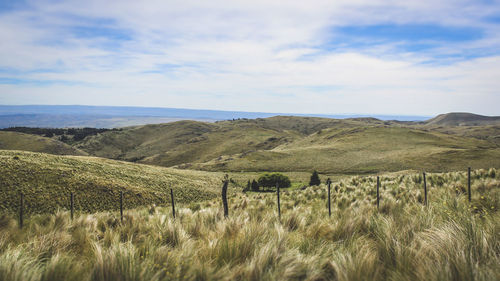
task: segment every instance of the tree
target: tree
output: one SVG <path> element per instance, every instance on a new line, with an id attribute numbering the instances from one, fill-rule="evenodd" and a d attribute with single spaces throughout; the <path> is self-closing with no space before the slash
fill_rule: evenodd
<path id="1" fill-rule="evenodd" d="M 263 187 L 274 188 L 278 183 L 280 188 L 286 188 L 291 186 L 291 183 L 288 177 L 280 173 L 265 173 L 259 177 L 258 182 L 259 186 Z"/>
<path id="2" fill-rule="evenodd" d="M 259 185 L 255 179 L 254 179 L 251 184 L 251 187 L 252 191 L 259 191 Z"/>
<path id="3" fill-rule="evenodd" d="M 309 185 L 312 186 L 317 186 L 321 184 L 321 182 L 318 174 L 316 170 L 312 173 L 312 174 L 310 178 L 310 180 Z"/>
<path id="4" fill-rule="evenodd" d="M 60 139 L 60 141 L 64 142 L 68 142 L 69 140 L 69 138 L 65 135 L 61 135 L 59 139 Z"/>

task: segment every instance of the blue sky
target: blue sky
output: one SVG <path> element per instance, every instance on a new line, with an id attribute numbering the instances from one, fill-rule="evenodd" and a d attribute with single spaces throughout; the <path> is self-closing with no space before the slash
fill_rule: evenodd
<path id="1" fill-rule="evenodd" d="M 382 1 L 378 0 L 236 1 L 64 1 L 60 0 L 16 1 L 0 1 L 0 104 L 71 104 L 145 106 L 272 112 L 335 114 L 357 113 L 362 114 L 430 115 L 455 111 L 465 111 L 489 115 L 500 115 L 500 1 Z"/>

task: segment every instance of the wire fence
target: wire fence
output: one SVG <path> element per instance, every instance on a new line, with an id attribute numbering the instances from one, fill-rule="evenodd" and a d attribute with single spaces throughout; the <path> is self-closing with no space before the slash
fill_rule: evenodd
<path id="1" fill-rule="evenodd" d="M 123 221 L 123 213 L 124 209 L 133 209 L 142 206 L 157 203 L 164 205 L 171 205 L 172 209 L 172 215 L 175 220 L 176 210 L 175 206 L 176 202 L 174 191 L 171 187 L 168 193 L 156 194 L 155 200 L 149 200 L 150 196 L 145 196 L 141 193 L 129 191 L 112 192 L 100 199 L 106 203 L 104 210 L 120 210 L 120 220 Z M 89 204 L 89 197 L 84 196 L 80 197 L 75 192 L 71 192 L 66 196 L 67 200 L 66 204 L 72 220 L 75 212 L 84 213 L 90 213 L 102 211 L 100 207 L 96 208 L 94 204 Z M 21 192 L 19 195 L 18 213 L 19 225 L 22 229 L 25 223 L 26 215 L 31 212 L 25 212 L 34 205 L 30 197 Z M 224 211 L 224 217 L 228 217 L 230 208 L 227 198 L 227 189 L 230 181 L 226 175 L 223 182 L 221 193 L 222 204 Z M 422 176 L 421 188 L 424 194 L 423 205 L 427 206 L 429 189 L 427 185 L 427 174 L 423 171 Z M 332 181 L 328 178 L 326 182 L 327 194 L 326 204 L 328 211 L 330 218 L 332 213 L 331 206 L 331 193 Z M 381 186 L 380 176 L 376 176 L 376 183 L 373 188 L 376 189 L 376 204 L 378 210 L 380 207 L 381 198 L 380 193 Z M 467 197 L 470 204 L 472 198 L 471 179 L 471 168 L 467 169 Z M 278 219 L 281 220 L 280 186 L 276 184 L 276 196 Z M 338 192 L 338 186 L 335 186 L 335 192 Z M 62 199 L 58 197 L 58 202 Z"/>

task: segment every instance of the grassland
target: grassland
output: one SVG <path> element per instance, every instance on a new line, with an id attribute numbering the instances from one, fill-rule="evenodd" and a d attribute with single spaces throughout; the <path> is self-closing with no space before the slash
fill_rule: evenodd
<path id="1" fill-rule="evenodd" d="M 500 167 L 500 149 L 495 143 L 470 137 L 463 137 L 430 131 L 430 132 L 410 128 L 390 127 L 355 127 L 340 129 L 334 128 L 326 129 L 288 143 L 276 147 L 270 150 L 261 150 L 243 154 L 223 156 L 205 163 L 194 164 L 192 168 L 216 171 L 224 170 L 233 171 L 306 171 L 317 170 L 323 173 L 348 174 L 376 173 L 380 171 L 419 170 L 435 171 L 463 170 L 468 166 L 481 168 Z"/>
<path id="2" fill-rule="evenodd" d="M 182 170 L 137 164 L 94 157 L 70 156 L 57 156 L 48 154 L 17 151 L 0 151 L 0 212 L 15 212 L 18 208 L 19 196 L 20 192 L 24 192 L 26 199 L 26 211 L 28 215 L 32 213 L 53 213 L 59 209 L 67 209 L 69 205 L 69 196 L 72 191 L 75 195 L 75 209 L 84 212 L 94 212 L 112 209 L 116 210 L 119 206 L 118 200 L 120 191 L 124 192 L 125 203 L 127 208 L 150 204 L 164 204 L 170 201 L 170 187 L 174 190 L 177 202 L 196 202 L 213 198 L 218 194 L 223 175 L 218 173 L 212 173 Z"/>
<path id="3" fill-rule="evenodd" d="M 423 206 L 422 175 L 409 173 L 381 174 L 381 204 L 378 210 L 375 203 L 375 177 L 349 177 L 333 183 L 332 218 L 328 216 L 326 205 L 326 186 L 310 187 L 305 190 L 283 191 L 281 198 L 282 219 L 278 220 L 275 194 L 233 193 L 230 198 L 230 217 L 224 220 L 218 199 L 204 202 L 199 210 L 185 205 L 180 208 L 176 219 L 172 219 L 170 208 L 156 207 L 142 208 L 126 211 L 123 224 L 116 212 L 81 214 L 71 221 L 68 212 L 59 212 L 54 215 L 37 215 L 30 218 L 23 229 L 19 229 L 16 220 L 9 216 L 1 216 L 0 221 L 0 280 L 340 280 L 500 280 L 500 275 L 500 177 L 496 169 L 472 171 L 472 203 L 468 202 L 466 192 L 466 176 L 464 172 L 428 174 L 429 206 Z"/>
<path id="4" fill-rule="evenodd" d="M 279 116 L 264 119 L 227 121 L 214 123 L 206 123 L 189 121 L 125 128 L 120 131 L 108 132 L 87 138 L 75 146 L 91 155 L 109 158 L 163 166 L 213 171 L 234 172 L 252 172 L 271 171 L 294 172 L 310 172 L 315 169 L 325 174 L 352 174 L 407 170 L 450 171 L 463 169 L 469 166 L 480 168 L 500 167 L 500 127 L 494 125 L 470 127 L 439 125 L 442 123 L 457 119 L 451 117 L 434 120 L 433 126 L 423 123 L 384 121 L 371 118 L 345 119 L 335 119 Z"/>
<path id="5" fill-rule="evenodd" d="M 224 174 L 217 172 L 209 172 L 168 168 L 93 157 L 59 156 L 42 153 L 34 153 L 22 151 L 10 151 L 0 150 L 0 211 L 12 213 L 17 212 L 21 192 L 25 194 L 27 214 L 54 213 L 59 209 L 69 209 L 69 193 L 73 192 L 76 198 L 75 205 L 76 210 L 89 213 L 107 210 L 115 210 L 119 207 L 118 200 L 120 191 L 124 192 L 126 208 L 130 208 L 150 204 L 163 205 L 170 204 L 170 187 L 174 190 L 177 203 L 196 203 L 212 198 L 219 194 Z M 240 192 L 246 185 L 248 180 L 257 179 L 262 173 L 234 173 L 229 173 L 231 180 L 229 192 Z M 310 173 L 300 172 L 289 172 L 285 173 L 293 182 L 292 189 L 304 186 L 309 182 Z M 342 175 L 331 175 L 333 179 L 342 178 Z"/>
<path id="6" fill-rule="evenodd" d="M 409 122 L 383 121 L 372 118 L 336 119 L 284 116 L 254 119 L 245 119 L 210 123 L 187 121 L 131 127 L 105 132 L 74 142 L 72 147 L 53 139 L 29 135 L 6 133 L 0 134 L 0 144 L 3 149 L 26 150 L 56 154 L 86 154 L 99 157 L 175 168 L 237 173 L 272 171 L 309 173 L 313 170 L 332 175 L 355 174 L 370 174 L 387 171 L 414 170 L 424 170 L 438 172 L 461 170 L 469 166 L 479 168 L 500 167 L 500 129 L 497 118 L 455 113 L 442 115 L 425 122 Z"/>
<path id="7" fill-rule="evenodd" d="M 15 132 L 0 131 L 0 150 L 6 149 L 11 150 L 20 150 L 36 152 L 41 152 L 59 155 L 88 155 L 87 153 L 81 150 L 75 148 L 57 140 L 50 138 L 43 137 L 35 135 Z"/>
<path id="8" fill-rule="evenodd" d="M 293 117 L 274 117 L 262 119 L 228 121 L 213 123 L 207 123 L 192 121 L 183 121 L 171 123 L 124 128 L 120 131 L 107 132 L 94 137 L 89 137 L 75 147 L 96 156 L 166 166 L 181 165 L 187 168 L 193 163 L 203 163 L 222 156 L 242 153 L 244 154 L 256 151 L 270 150 L 280 145 L 293 142 L 319 130 L 332 127 L 342 128 L 358 126 L 375 125 L 382 125 L 382 121 L 364 120 L 341 120 L 321 118 Z"/>
<path id="9" fill-rule="evenodd" d="M 488 141 L 495 144 L 500 147 L 500 125 L 486 125 L 484 126 L 440 126 L 432 127 L 432 130 L 440 132 L 451 135 L 470 137 L 474 138 Z"/>
<path id="10" fill-rule="evenodd" d="M 430 127 L 435 126 L 479 126 L 496 125 L 500 125 L 500 116 L 485 116 L 474 114 L 462 112 L 454 112 L 456 113 L 441 114 L 433 118 L 426 121 L 425 125 Z"/>
<path id="11" fill-rule="evenodd" d="M 184 164 L 188 166 L 192 162 L 204 162 L 223 155 L 232 154 L 261 149 L 270 149 L 294 137 L 297 133 L 280 132 L 252 125 L 236 125 L 205 123 L 193 121 L 182 121 L 178 122 L 156 125 L 148 125 L 128 128 L 118 132 L 105 133 L 88 139 L 76 146 L 96 156 L 166 166 L 171 166 L 179 164 Z"/>
<path id="12" fill-rule="evenodd" d="M 0 280 L 348 280 L 500 280 L 500 174 L 500 127 L 487 117 L 485 126 L 469 126 L 480 122 L 466 114 L 441 116 L 428 123 L 406 123 L 368 118 L 341 120 L 318 118 L 286 117 L 206 123 L 190 121 L 131 127 L 90 136 L 70 147 L 50 139 L 14 133 L 0 133 L 0 143 L 5 150 L 0 151 Z M 256 179 L 262 171 L 283 171 L 292 179 L 293 187 L 281 193 L 281 220 L 277 215 L 276 195 L 272 193 L 241 193 L 248 179 Z M 332 217 L 328 216 L 326 186 L 299 188 L 306 183 L 313 169 L 320 170 L 323 182 L 327 176 L 332 178 Z M 224 219 L 219 199 L 223 171 L 230 174 L 229 217 Z M 25 226 L 20 230 L 16 216 L 21 191 L 25 196 Z M 472 202 L 467 201 L 465 169 L 472 165 Z M 68 212 L 70 192 L 75 194 L 76 217 L 72 221 Z M 122 223 L 118 212 L 120 191 L 124 192 L 126 212 Z M 424 206 L 422 170 L 427 170 L 428 206 Z M 169 189 L 175 190 L 177 217 L 172 219 Z M 381 179 L 381 208 L 376 206 L 376 173 Z M 61 156 L 52 154 L 87 154 L 106 158 L 83 156 Z M 182 169 L 160 167 L 146 164 L 178 167 Z M 32 150 L 51 154 L 19 151 Z"/>

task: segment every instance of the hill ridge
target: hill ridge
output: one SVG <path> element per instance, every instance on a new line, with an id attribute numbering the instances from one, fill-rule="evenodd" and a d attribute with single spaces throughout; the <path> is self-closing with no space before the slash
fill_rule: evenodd
<path id="1" fill-rule="evenodd" d="M 426 125 L 449 126 L 476 126 L 487 125 L 500 124 L 500 116 L 488 116 L 471 113 L 465 112 L 450 112 L 452 113 L 441 114 L 437 116 L 426 121 L 425 122 Z"/>

